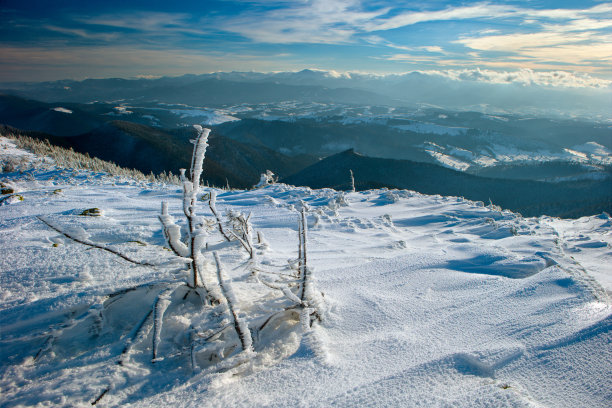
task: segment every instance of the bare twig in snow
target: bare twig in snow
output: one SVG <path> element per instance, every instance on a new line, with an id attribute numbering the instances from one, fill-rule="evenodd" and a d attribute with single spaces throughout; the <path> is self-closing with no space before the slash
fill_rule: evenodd
<path id="1" fill-rule="evenodd" d="M 78 243 L 103 250 L 111 253 L 118 256 L 123 259 L 136 265 L 153 267 L 160 266 L 160 265 L 148 263 L 148 262 L 137 261 L 117 251 L 106 246 L 94 243 L 90 241 L 77 238 L 56 227 L 43 218 L 39 216 L 37 218 L 46 225 L 50 228 L 70 239 Z"/>

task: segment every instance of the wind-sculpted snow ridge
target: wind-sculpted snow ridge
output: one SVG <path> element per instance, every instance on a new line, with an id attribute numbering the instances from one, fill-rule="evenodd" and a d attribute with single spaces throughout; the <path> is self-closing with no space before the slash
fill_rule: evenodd
<path id="1" fill-rule="evenodd" d="M 181 215 L 183 192 L 176 186 L 136 183 L 90 173 L 42 169 L 0 174 L 0 181 L 11 184 L 24 199 L 0 205 L 0 406 L 123 406 L 146 407 L 173 406 L 334 406 L 607 407 L 612 399 L 612 306 L 609 299 L 612 288 L 612 221 L 607 213 L 568 221 L 549 217 L 531 218 L 456 197 L 426 196 L 413 191 L 377 190 L 348 193 L 275 184 L 248 191 L 216 191 L 216 213 L 251 213 L 252 228 L 261 234 L 254 260 L 234 242 L 226 242 L 214 228 L 210 228 L 209 250 L 217 252 L 223 263 L 223 283 L 231 283 L 231 298 L 239 326 L 248 322 L 255 351 L 245 360 L 231 360 L 213 370 L 193 370 L 189 350 L 177 356 L 191 331 L 189 325 L 216 323 L 218 328 L 233 327 L 225 305 L 211 308 L 209 314 L 198 311 L 197 296 L 188 297 L 189 288 L 180 286 L 185 278 L 184 263 L 167 251 L 158 218 L 160 201 L 167 201 L 169 215 Z M 325 304 L 325 318 L 301 337 L 299 309 L 285 309 L 283 319 L 259 320 L 286 305 L 291 296 L 267 286 L 290 282 L 297 267 L 298 213 L 303 207 L 308 226 L 308 268 Z M 45 225 L 37 216 L 83 240 L 119 251 L 132 259 L 157 265 L 153 268 L 128 262 L 108 252 L 77 243 Z M 236 336 L 232 331 L 208 332 L 213 341 L 201 344 L 211 361 L 225 353 L 217 339 Z M 166 318 L 162 330 L 140 330 L 155 324 L 150 305 L 158 299 L 155 313 Z M 100 208 L 101 217 L 79 216 L 84 209 Z M 151 361 L 152 337 L 156 338 L 158 360 Z M 204 217 L 212 214 L 204 202 L 198 209 Z M 255 261 L 258 274 L 248 272 Z"/>

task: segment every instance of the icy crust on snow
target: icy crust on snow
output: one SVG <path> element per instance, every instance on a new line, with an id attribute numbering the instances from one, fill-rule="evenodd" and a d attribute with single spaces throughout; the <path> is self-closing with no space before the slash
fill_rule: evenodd
<path id="1" fill-rule="evenodd" d="M 217 211 L 222 215 L 228 210 L 252 212 L 253 229 L 265 235 L 266 249 L 257 254 L 261 268 L 281 268 L 296 259 L 298 210 L 305 207 L 308 221 L 308 264 L 325 304 L 325 318 L 303 337 L 298 332 L 299 315 L 276 320 L 274 331 L 252 333 L 256 354 L 237 368 L 193 373 L 187 360 L 171 356 L 173 346 L 183 344 L 191 326 L 224 319 L 221 309 L 212 309 L 198 321 L 193 302 L 176 302 L 188 293 L 182 288 L 160 298 L 166 320 L 163 330 L 131 340 L 137 326 L 151 324 L 145 311 L 167 287 L 161 282 L 185 280 L 184 263 L 166 251 L 158 217 L 161 200 L 167 201 L 169 214 L 179 220 L 182 212 L 181 187 L 145 184 L 96 174 L 40 168 L 32 171 L 0 175 L 17 185 L 25 200 L 0 206 L 0 391 L 0 406 L 87 406 L 99 397 L 98 406 L 158 407 L 163 406 L 420 406 L 607 407 L 612 399 L 612 305 L 612 251 L 611 218 L 605 214 L 568 221 L 546 217 L 526 219 L 507 211 L 454 197 L 426 196 L 412 191 L 380 190 L 352 193 L 273 185 L 250 191 L 217 191 Z M 252 324 L 268 312 L 256 306 L 261 299 L 268 308 L 278 299 L 251 278 L 245 267 L 247 256 L 210 231 L 210 251 L 219 251 L 241 317 Z M 135 259 L 155 263 L 155 268 L 129 264 L 109 253 L 78 244 L 44 225 L 38 217 L 90 241 L 112 247 Z M 104 210 L 101 217 L 78 216 L 81 210 L 94 207 Z M 151 363 L 151 336 L 156 336 L 160 359 Z M 126 296 L 107 296 L 135 286 Z M 211 216 L 203 202 L 197 213 Z M 212 254 L 206 251 L 207 267 L 212 268 Z"/>

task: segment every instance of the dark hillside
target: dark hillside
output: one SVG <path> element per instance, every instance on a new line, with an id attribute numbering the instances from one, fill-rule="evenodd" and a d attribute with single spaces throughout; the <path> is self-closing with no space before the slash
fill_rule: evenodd
<path id="1" fill-rule="evenodd" d="M 612 211 L 612 180 L 552 183 L 522 180 L 508 180 L 479 177 L 463 173 L 432 164 L 401 160 L 373 158 L 359 155 L 352 150 L 348 150 L 325 159 L 281 181 L 290 184 L 315 188 L 349 189 L 349 170 L 354 171 L 357 189 L 364 189 L 383 186 L 391 188 L 411 189 L 426 194 L 438 194 L 448 196 L 462 196 L 472 200 L 488 203 L 489 199 L 496 205 L 530 216 L 549 215 L 553 216 L 576 217 Z"/>
<path id="2" fill-rule="evenodd" d="M 304 119 L 293 122 L 283 121 L 269 121 L 254 119 L 244 119 L 240 121 L 225 123 L 214 127 L 220 134 L 245 143 L 260 144 L 267 147 L 290 155 L 305 154 L 318 155 L 324 157 L 352 148 L 366 152 L 371 156 L 393 158 L 399 158 L 425 162 L 433 162 L 432 156 L 413 146 L 424 143 L 426 136 L 410 132 L 403 132 L 381 125 L 363 123 L 355 124 L 345 124 L 335 121 L 319 121 L 312 119 Z"/>
<path id="3" fill-rule="evenodd" d="M 165 170 L 177 174 L 180 168 L 189 168 L 193 149 L 190 139 L 194 136 L 193 128 L 185 128 L 172 131 L 166 131 L 134 123 L 121 121 L 112 121 L 81 135 L 69 137 L 60 137 L 38 132 L 21 132 L 40 139 L 48 139 L 51 143 L 112 162 L 124 167 L 137 169 L 145 173 L 160 173 Z M 313 163 L 314 159 L 307 157 L 289 157 L 261 146 L 254 146 L 234 141 L 213 133 L 209 136 L 209 145 L 204 164 L 203 181 L 215 186 L 225 186 L 228 182 L 231 187 L 242 188 L 251 187 L 259 181 L 260 174 L 269 169 L 281 177 L 294 173 Z"/>
<path id="4" fill-rule="evenodd" d="M 54 109 L 64 107 L 64 105 L 50 104 L 21 98 L 9 95 L 0 94 L 0 123 L 6 124 L 17 128 L 43 132 L 61 136 L 73 136 L 88 132 L 105 123 L 98 115 L 83 111 L 71 106 L 69 109 L 72 113 L 63 112 Z"/>

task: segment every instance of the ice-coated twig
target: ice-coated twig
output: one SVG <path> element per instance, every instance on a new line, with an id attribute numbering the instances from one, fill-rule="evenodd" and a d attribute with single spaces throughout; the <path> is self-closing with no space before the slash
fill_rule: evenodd
<path id="1" fill-rule="evenodd" d="M 233 231 L 230 231 L 230 233 L 243 247 L 249 254 L 251 258 L 253 255 L 252 248 L 249 247 L 248 243 Z"/>
<path id="2" fill-rule="evenodd" d="M 233 319 L 236 332 L 240 339 L 243 351 L 253 351 L 251 334 L 246 321 L 239 316 L 239 311 L 236 307 L 237 301 L 234 294 L 229 280 L 226 280 L 218 254 L 214 251 L 214 256 L 216 264 L 218 280 L 222 293 L 226 299 L 229 311 Z"/>
<path id="3" fill-rule="evenodd" d="M 174 219 L 169 215 L 167 202 L 162 201 L 162 212 L 159 218 L 162 224 L 164 236 L 171 250 L 178 256 L 187 258 L 190 254 L 189 248 L 181 240 L 181 236 L 180 227 L 174 223 Z"/>
<path id="4" fill-rule="evenodd" d="M 286 297 L 290 300 L 296 304 L 301 305 L 303 301 L 292 292 L 290 288 L 284 285 L 277 285 L 260 278 L 257 271 L 255 269 L 253 272 L 253 277 L 260 283 L 272 289 L 281 291 L 284 295 Z M 283 282 L 286 283 L 288 282 Z"/>
<path id="5" fill-rule="evenodd" d="M 231 241 L 231 239 L 227 233 L 225 231 L 223 227 L 223 224 L 218 214 L 216 207 L 216 191 L 212 190 L 210 190 L 209 201 L 209 206 L 214 217 L 215 217 L 220 232 L 226 240 L 227 242 Z"/>
<path id="6" fill-rule="evenodd" d="M 201 253 L 205 245 L 203 229 L 195 214 L 195 210 L 203 165 L 210 130 L 197 125 L 193 125 L 197 132 L 197 137 L 193 142 L 195 146 L 193 152 L 190 171 L 191 181 L 185 175 L 185 169 L 180 169 L 183 188 L 183 210 L 188 226 L 188 235 L 184 243 L 181 236 L 179 227 L 175 225 L 173 219 L 168 213 L 168 205 L 162 202 L 162 213 L 160 217 L 166 239 L 173 252 L 179 256 L 190 259 L 190 266 L 191 272 L 188 284 L 191 288 L 203 287 L 207 291 L 203 277 Z"/>
<path id="7" fill-rule="evenodd" d="M 142 330 L 146 323 L 149 319 L 153 312 L 153 309 L 150 309 L 141 320 L 133 329 L 128 337 L 126 343 L 117 363 L 120 365 L 123 365 L 128 354 L 136 340 L 139 336 Z"/>
<path id="8" fill-rule="evenodd" d="M 271 315 L 267 318 L 264 322 L 257 330 L 258 332 L 262 331 L 265 327 L 273 321 L 285 314 L 289 312 L 289 313 L 293 313 L 298 315 L 299 317 L 299 313 L 298 311 L 299 305 L 293 305 Z"/>
<path id="9" fill-rule="evenodd" d="M 258 273 L 273 275 L 277 275 L 276 276 L 294 279 L 297 277 L 293 274 L 291 274 L 279 272 L 275 272 L 262 269 L 258 266 L 253 268 L 253 272 Z"/>
<path id="10" fill-rule="evenodd" d="M 213 333 L 205 335 L 200 333 L 196 333 L 196 336 L 206 342 L 211 341 L 216 338 L 215 337 L 219 336 L 226 330 L 233 326 L 232 324 L 227 324 Z"/>
<path id="11" fill-rule="evenodd" d="M 195 345 L 196 341 L 197 335 L 196 329 L 191 324 L 190 327 L 189 337 L 190 345 L 189 349 L 190 355 L 190 361 L 192 369 L 192 372 L 195 372 L 197 367 L 198 367 L 196 359 Z"/>
<path id="12" fill-rule="evenodd" d="M 303 241 L 302 224 L 301 219 L 298 219 L 298 276 L 302 277 L 301 276 L 303 267 L 303 256 L 302 252 L 303 248 Z"/>
<path id="13" fill-rule="evenodd" d="M 236 213 L 232 211 L 228 211 L 227 215 L 229 219 L 232 230 L 229 231 L 232 236 L 241 243 L 244 248 L 249 254 L 250 259 L 255 259 L 255 251 L 252 239 L 252 230 L 250 220 L 252 213 L 251 213 L 246 217 L 240 212 Z"/>
<path id="14" fill-rule="evenodd" d="M 304 305 L 304 301 L 299 298 L 287 287 L 286 287 L 281 288 L 281 289 L 284 295 L 290 300 L 297 304 Z"/>
<path id="15" fill-rule="evenodd" d="M 262 330 L 270 321 L 276 319 L 278 315 L 292 309 L 300 309 L 303 316 L 309 316 L 309 325 L 312 325 L 313 320 L 321 320 L 321 316 L 318 309 L 319 305 L 313 287 L 311 273 L 307 263 L 307 232 L 308 230 L 306 212 L 305 208 L 302 208 L 298 220 L 298 277 L 297 281 L 286 281 L 278 284 L 269 282 L 259 277 L 257 273 L 261 272 L 257 268 L 253 269 L 253 275 L 256 280 L 269 288 L 281 291 L 285 297 L 291 301 L 293 305 L 271 315 L 258 330 Z M 298 283 L 298 287 L 297 294 L 292 291 L 289 285 L 296 282 Z"/>
<path id="16" fill-rule="evenodd" d="M 154 318 L 153 325 L 152 352 L 152 362 L 154 363 L 160 360 L 158 357 L 158 349 L 161 342 L 161 332 L 163 325 L 163 318 L 166 310 L 171 303 L 170 297 L 176 287 L 170 287 L 162 292 L 156 299 L 153 309 L 153 314 Z"/>
<path id="17" fill-rule="evenodd" d="M 301 215 L 301 253 L 300 272 L 300 276 L 302 280 L 300 295 L 300 299 L 302 303 L 305 301 L 306 296 L 310 289 L 310 281 L 309 277 L 310 273 L 307 264 L 307 222 L 305 210 L 306 209 L 302 208 Z"/>
<path id="18" fill-rule="evenodd" d="M 203 168 L 203 162 L 208 145 L 207 140 L 211 129 L 203 128 L 199 125 L 194 125 L 194 127 L 198 133 L 193 154 L 191 170 L 191 179 L 193 186 L 192 194 L 197 194 L 199 188 L 200 178 Z"/>

